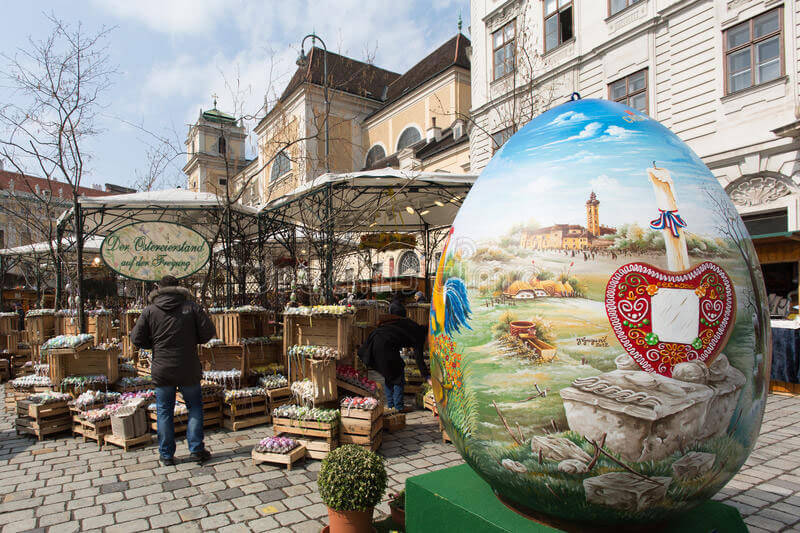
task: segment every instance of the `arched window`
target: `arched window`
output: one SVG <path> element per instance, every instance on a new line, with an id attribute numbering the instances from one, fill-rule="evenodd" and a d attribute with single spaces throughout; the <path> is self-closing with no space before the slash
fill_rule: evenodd
<path id="1" fill-rule="evenodd" d="M 274 181 L 290 171 L 291 169 L 291 163 L 289 157 L 282 150 L 275 158 L 272 164 L 272 168 L 270 176 L 270 181 Z"/>
<path id="2" fill-rule="evenodd" d="M 384 149 L 381 145 L 375 145 L 367 152 L 365 167 L 368 168 L 375 164 L 378 161 L 386 157 L 386 153 Z"/>
<path id="3" fill-rule="evenodd" d="M 420 131 L 416 128 L 412 126 L 405 129 L 401 134 L 398 140 L 397 151 L 401 150 L 421 140 L 421 135 Z"/>
<path id="4" fill-rule="evenodd" d="M 226 142 L 224 137 L 220 137 L 218 141 L 218 152 L 221 156 L 226 154 Z"/>
<path id="5" fill-rule="evenodd" d="M 407 275 L 414 275 L 419 274 L 421 267 L 419 259 L 415 252 L 407 251 L 402 254 L 400 258 L 398 270 L 398 275 L 402 276 Z"/>

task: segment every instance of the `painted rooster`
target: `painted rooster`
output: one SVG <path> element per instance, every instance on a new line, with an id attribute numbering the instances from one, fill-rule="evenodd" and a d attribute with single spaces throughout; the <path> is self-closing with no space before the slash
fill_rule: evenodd
<path id="1" fill-rule="evenodd" d="M 433 290 L 431 332 L 434 336 L 444 333 L 451 337 L 453 333 L 459 333 L 463 327 L 471 330 L 468 321 L 472 313 L 469 303 L 467 289 L 463 280 L 459 278 L 452 277 L 443 283 L 443 277 L 444 265 L 446 261 L 447 251 L 453 231 L 453 227 L 445 243 L 435 281 Z"/>

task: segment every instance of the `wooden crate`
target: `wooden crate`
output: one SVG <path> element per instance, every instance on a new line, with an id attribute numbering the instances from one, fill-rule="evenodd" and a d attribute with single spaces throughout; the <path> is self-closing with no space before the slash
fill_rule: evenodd
<path id="1" fill-rule="evenodd" d="M 198 350 L 198 353 L 203 370 L 226 370 L 237 369 L 241 371 L 243 377 L 246 376 L 245 370 L 245 363 L 243 353 L 243 347 L 239 345 L 220 345 L 209 348 L 201 345 Z"/>
<path id="2" fill-rule="evenodd" d="M 141 314 L 140 312 L 130 313 L 126 311 L 123 314 L 123 318 L 121 321 L 121 333 L 128 337 L 132 330 Z"/>
<path id="3" fill-rule="evenodd" d="M 266 390 L 267 397 L 269 398 L 269 407 L 270 411 L 279 406 L 288 404 L 292 402 L 292 395 L 290 387 L 282 387 L 280 388 Z"/>
<path id="4" fill-rule="evenodd" d="M 288 354 L 289 347 L 296 345 L 308 345 L 331 346 L 339 351 L 341 357 L 350 357 L 352 350 L 352 332 L 354 321 L 354 314 L 348 313 L 343 315 L 331 316 L 318 316 L 284 315 L 283 353 Z"/>
<path id="5" fill-rule="evenodd" d="M 244 364 L 248 375 L 252 369 L 272 363 L 283 363 L 282 350 L 282 343 L 277 341 L 258 344 L 246 344 L 242 346 L 244 357 Z"/>
<path id="6" fill-rule="evenodd" d="M 111 444 L 122 448 L 126 453 L 131 448 L 139 445 L 148 444 L 153 441 L 153 433 L 146 433 L 140 436 L 127 439 L 113 435 L 113 433 L 105 434 L 103 438 L 105 444 Z"/>
<path id="7" fill-rule="evenodd" d="M 70 431 L 72 425 L 68 416 L 66 417 L 57 417 L 49 419 L 40 419 L 38 420 L 27 417 L 21 417 L 16 419 L 15 424 L 16 434 L 30 434 L 36 436 L 38 440 L 42 440 L 47 436 Z"/>
<path id="8" fill-rule="evenodd" d="M 394 414 L 385 414 L 384 419 L 384 427 L 387 431 L 392 432 L 401 430 L 406 427 L 406 418 L 405 414 L 401 413 L 396 413 Z"/>
<path id="9" fill-rule="evenodd" d="M 334 437 L 332 438 L 297 438 L 293 437 L 306 448 L 306 455 L 312 459 L 323 460 L 328 454 L 328 453 L 338 447 L 338 439 Z"/>
<path id="10" fill-rule="evenodd" d="M 130 359 L 134 361 L 138 358 L 138 350 L 133 344 L 127 334 L 122 335 L 122 355 L 126 358 Z"/>
<path id="11" fill-rule="evenodd" d="M 219 337 L 219 331 L 217 337 L 224 340 L 226 344 L 239 344 L 241 339 L 245 338 L 260 337 L 265 335 L 269 321 L 268 313 L 265 311 L 242 312 L 227 312 L 223 315 L 224 325 L 224 337 Z"/>
<path id="12" fill-rule="evenodd" d="M 427 410 L 431 411 L 434 416 L 438 416 L 438 409 L 434 398 L 429 395 L 423 396 L 423 407 Z"/>
<path id="13" fill-rule="evenodd" d="M 774 380 L 771 380 L 769 390 L 773 393 L 783 394 L 790 395 L 800 395 L 800 384 L 798 384 Z"/>
<path id="14" fill-rule="evenodd" d="M 351 409 L 343 408 L 339 429 L 339 444 L 357 444 L 368 448 L 374 451 L 380 445 L 381 431 L 383 427 L 383 408 L 380 406 L 373 410 Z M 375 446 L 377 440 L 379 443 Z"/>
<path id="15" fill-rule="evenodd" d="M 28 417 L 34 419 L 57 417 L 59 416 L 69 418 L 69 409 L 66 401 L 54 402 L 43 404 L 38 404 L 26 399 L 18 400 L 16 405 L 17 411 L 17 415 L 21 417 Z"/>
<path id="16" fill-rule="evenodd" d="M 48 339 L 55 336 L 55 315 L 40 315 L 42 316 L 26 317 L 25 320 L 25 326 L 28 337 L 28 343 L 40 345 Z"/>
<path id="17" fill-rule="evenodd" d="M 117 381 L 119 377 L 119 351 L 115 349 L 107 350 L 101 350 L 85 345 L 75 350 L 51 350 L 47 352 L 47 360 L 49 365 L 49 376 L 53 385 L 59 385 L 65 376 L 101 375 L 107 376 L 109 384 Z"/>
<path id="18" fill-rule="evenodd" d="M 287 471 L 291 471 L 293 464 L 301 459 L 305 458 L 307 452 L 305 446 L 301 444 L 286 454 L 270 453 L 257 452 L 254 447 L 251 453 L 251 456 L 255 466 L 263 463 L 269 463 L 282 464 L 286 465 Z"/>
<path id="19" fill-rule="evenodd" d="M 225 337 L 225 328 L 226 324 L 225 317 L 225 313 L 213 313 L 209 315 L 212 322 L 215 328 L 216 332 L 216 338 L 224 341 Z"/>
<path id="20" fill-rule="evenodd" d="M 9 353 L 15 353 L 18 347 L 20 337 L 19 332 L 11 332 L 9 333 L 0 334 L 0 351 L 5 351 Z"/>
<path id="21" fill-rule="evenodd" d="M 222 413 L 224 427 L 232 431 L 236 431 L 250 427 L 270 423 L 271 417 L 269 414 L 269 402 L 266 396 L 246 398 L 236 398 L 229 402 L 224 402 Z"/>
<path id="22" fill-rule="evenodd" d="M 222 427 L 223 423 L 222 409 L 223 401 L 218 397 L 214 397 L 208 396 L 203 398 L 203 424 L 204 428 L 215 427 Z M 185 405 L 185 402 L 179 393 L 177 397 L 177 402 Z"/>
<path id="23" fill-rule="evenodd" d="M 0 335 L 4 335 L 14 333 L 18 331 L 19 317 L 16 313 L 14 316 L 0 316 Z"/>
<path id="24" fill-rule="evenodd" d="M 188 412 L 183 414 L 175 415 L 173 417 L 173 422 L 174 430 L 176 435 L 185 433 L 187 428 L 188 420 Z M 148 410 L 147 415 L 150 422 L 150 428 L 153 433 L 157 433 L 157 412 L 155 411 Z"/>
<path id="25" fill-rule="evenodd" d="M 111 315 L 95 315 L 86 317 L 87 325 L 87 333 L 94 335 L 96 345 L 97 344 L 110 341 L 112 338 L 112 319 Z"/>
<path id="26" fill-rule="evenodd" d="M 10 360 L 6 359 L 0 359 L 0 381 L 5 381 L 11 378 L 11 365 Z"/>
<path id="27" fill-rule="evenodd" d="M 442 435 L 442 442 L 445 443 L 452 443 L 452 440 L 447 433 L 442 424 L 441 420 L 440 418 L 438 422 L 439 426 L 439 430 L 441 431 Z"/>
<path id="28" fill-rule="evenodd" d="M 84 443 L 91 439 L 98 443 L 98 447 L 102 447 L 106 435 L 111 433 L 111 422 L 110 418 L 95 422 L 88 421 L 79 415 L 73 415 L 72 420 L 72 430 L 73 434 L 82 435 Z"/>
<path id="29" fill-rule="evenodd" d="M 420 325 L 427 326 L 429 321 L 430 311 L 430 304 L 406 304 L 407 317 Z"/>
<path id="30" fill-rule="evenodd" d="M 78 325 L 78 318 L 75 316 L 56 316 L 54 320 L 55 328 L 55 335 L 76 335 L 80 333 Z"/>
<path id="31" fill-rule="evenodd" d="M 325 422 L 309 421 L 275 417 L 273 421 L 274 430 L 276 434 L 280 432 L 298 436 L 313 437 L 328 439 L 336 439 L 338 436 L 338 422 L 329 423 Z"/>
<path id="32" fill-rule="evenodd" d="M 337 379 L 337 388 L 341 391 L 339 395 L 346 396 L 367 396 L 376 398 L 380 398 L 379 387 L 374 392 L 340 379 Z"/>

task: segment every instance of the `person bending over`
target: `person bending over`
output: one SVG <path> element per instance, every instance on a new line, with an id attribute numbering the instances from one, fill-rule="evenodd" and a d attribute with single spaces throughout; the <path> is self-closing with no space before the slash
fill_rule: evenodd
<path id="1" fill-rule="evenodd" d="M 151 375 L 156 388 L 157 430 L 161 462 L 165 465 L 175 465 L 174 456 L 176 448 L 174 433 L 174 409 L 177 389 L 181 392 L 188 411 L 187 440 L 191 459 L 199 463 L 207 461 L 212 455 L 204 446 L 203 411 L 201 388 L 201 366 L 197 353 L 197 345 L 206 343 L 216 335 L 215 327 L 208 316 L 200 306 L 192 300 L 192 294 L 186 289 L 178 286 L 177 278 L 165 275 L 159 283 L 158 288 L 149 294 L 149 304 L 143 311 L 130 334 L 131 341 L 136 347 L 152 350 Z"/>

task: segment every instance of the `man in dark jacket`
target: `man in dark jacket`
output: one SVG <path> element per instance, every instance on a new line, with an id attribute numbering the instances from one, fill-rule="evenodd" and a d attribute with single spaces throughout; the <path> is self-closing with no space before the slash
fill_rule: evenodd
<path id="1" fill-rule="evenodd" d="M 405 317 L 407 316 L 407 312 L 403 302 L 402 294 L 399 291 L 394 293 L 393 297 L 390 303 L 389 309 L 389 313 L 396 316 Z"/>
<path id="2" fill-rule="evenodd" d="M 423 357 L 423 351 L 428 329 L 407 318 L 389 320 L 382 323 L 369 335 L 366 341 L 358 350 L 358 355 L 367 367 L 375 370 L 383 376 L 385 383 L 385 389 L 387 400 L 387 407 L 402 410 L 404 406 L 404 363 L 400 353 L 400 349 L 406 347 L 415 349 L 415 359 L 422 375 L 427 380 L 430 375 Z"/>
<path id="3" fill-rule="evenodd" d="M 177 286 L 177 280 L 172 276 L 166 276 L 159 282 L 159 288 L 149 294 L 150 304 L 143 311 L 130 334 L 131 341 L 137 348 L 152 349 L 151 373 L 156 389 L 157 421 L 159 448 L 162 464 L 174 465 L 175 442 L 174 435 L 174 410 L 176 395 L 176 388 L 180 390 L 188 409 L 187 438 L 191 459 L 201 463 L 209 459 L 211 455 L 205 448 L 204 443 L 202 398 L 200 381 L 202 375 L 200 362 L 197 353 L 197 345 L 206 343 L 216 335 L 215 327 L 206 313 L 192 299 L 191 293 L 186 289 Z"/>

